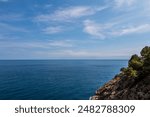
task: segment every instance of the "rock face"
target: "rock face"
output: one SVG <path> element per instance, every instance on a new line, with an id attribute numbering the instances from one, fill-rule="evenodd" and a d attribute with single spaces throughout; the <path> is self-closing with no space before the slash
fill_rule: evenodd
<path id="1" fill-rule="evenodd" d="M 140 55 L 141 56 L 136 55 L 136 54 L 131 56 L 130 60 L 128 62 L 128 67 L 126 68 L 121 68 L 120 73 L 113 79 L 97 90 L 94 96 L 90 97 L 90 99 L 95 100 L 146 100 L 150 99 L 150 46 L 146 46 L 141 50 Z"/>
<path id="2" fill-rule="evenodd" d="M 136 79 L 137 78 L 131 78 L 116 76 L 116 77 L 107 83 L 95 92 L 95 95 L 90 98 L 92 100 L 146 100 L 150 99 L 150 76 L 148 76 L 144 78 L 140 78 Z"/>

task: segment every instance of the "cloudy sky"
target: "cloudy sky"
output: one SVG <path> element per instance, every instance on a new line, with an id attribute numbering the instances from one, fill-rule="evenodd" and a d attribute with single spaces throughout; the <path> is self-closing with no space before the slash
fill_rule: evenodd
<path id="1" fill-rule="evenodd" d="M 150 45 L 150 0 L 0 0 L 0 59 L 124 59 L 129 58 L 132 54 L 137 53 L 137 55 L 143 46 Z"/>

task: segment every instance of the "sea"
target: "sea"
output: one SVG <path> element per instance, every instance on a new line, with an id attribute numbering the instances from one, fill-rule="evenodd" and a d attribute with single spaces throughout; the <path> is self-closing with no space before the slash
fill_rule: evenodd
<path id="1" fill-rule="evenodd" d="M 120 68 L 125 67 L 127 66 L 128 60 L 0 60 L 0 100 L 87 100 L 91 97 L 90 96 L 94 95 L 95 91 L 103 85 L 110 80 L 117 74 L 120 72 Z"/>

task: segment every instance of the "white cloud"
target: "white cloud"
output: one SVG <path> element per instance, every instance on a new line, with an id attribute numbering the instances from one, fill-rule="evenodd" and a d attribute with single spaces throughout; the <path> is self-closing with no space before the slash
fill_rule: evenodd
<path id="1" fill-rule="evenodd" d="M 9 45 L 8 43 L 7 45 L 8 41 L 5 42 L 5 41 L 0 42 L 0 48 L 18 48 L 22 49 L 23 48 L 27 49 L 32 48 L 49 49 L 54 48 L 68 48 L 73 47 L 72 41 L 71 43 L 69 40 L 62 40 L 64 41 L 58 40 L 60 41 L 47 41 L 43 42 L 39 41 L 34 42 L 34 41 L 25 42 L 17 41 L 15 42 L 9 41 Z M 1 39 L 1 35 L 0 37 Z"/>
<path id="2" fill-rule="evenodd" d="M 111 37 L 116 37 L 125 35 L 138 34 L 150 32 L 150 24 L 143 24 L 131 25 L 131 24 L 128 26 L 123 25 L 125 24 L 115 23 L 110 23 L 102 24 L 96 23 L 93 21 L 89 20 L 85 20 L 84 23 L 84 32 L 85 32 L 94 37 L 101 39 L 103 39 Z M 124 28 L 121 27 L 125 26 L 124 27 Z"/>
<path id="3" fill-rule="evenodd" d="M 122 50 L 121 52 L 118 50 L 111 52 L 113 51 L 109 52 L 111 51 L 108 52 L 104 51 L 106 52 L 98 51 L 94 50 L 94 51 L 85 50 L 79 49 L 81 50 L 76 50 L 70 49 L 72 50 L 65 49 L 64 50 L 48 51 L 38 51 L 37 54 L 41 56 L 47 57 L 60 58 L 95 58 L 93 59 L 100 58 L 107 58 L 111 57 L 112 59 L 112 57 L 116 58 L 121 57 L 127 57 L 131 54 L 132 56 L 133 52 L 134 51 L 128 50 L 130 49 L 126 50 Z"/>
<path id="4" fill-rule="evenodd" d="M 71 41 L 66 41 L 68 40 L 64 41 L 53 41 L 48 43 L 48 45 L 58 47 L 72 47 L 74 45 L 69 42 Z"/>
<path id="5" fill-rule="evenodd" d="M 11 18 L 11 21 L 19 21 L 27 19 L 28 18 L 23 17 L 23 15 L 21 14 L 15 14 L 13 13 L 9 14 L 3 13 L 5 14 L 1 14 L 0 21 L 10 21 Z"/>
<path id="6" fill-rule="evenodd" d="M 13 26 L 5 23 L 1 23 L 0 21 L 0 32 L 7 32 L 5 33 L 12 32 L 27 32 L 29 31 L 25 29 L 25 28 Z"/>
<path id="7" fill-rule="evenodd" d="M 107 8 L 106 6 L 102 7 L 95 7 L 95 8 L 87 6 L 72 6 L 74 7 L 70 7 L 66 8 L 57 10 L 53 13 L 51 14 L 52 13 L 48 14 L 43 14 L 36 17 L 36 20 L 41 21 L 70 21 L 75 18 L 75 19 L 78 18 L 85 16 L 93 15 L 94 14 L 99 11 L 103 10 Z"/>
<path id="8" fill-rule="evenodd" d="M 99 24 L 97 24 L 94 22 L 90 20 L 85 20 L 84 23 L 84 32 L 88 33 L 88 34 L 93 36 L 96 37 L 103 39 L 105 38 L 105 36 L 102 32 L 103 29 L 102 28 Z"/>
<path id="9" fill-rule="evenodd" d="M 57 22 L 71 22 L 75 20 L 76 19 L 86 16 L 94 15 L 95 13 L 105 9 L 108 8 L 107 6 L 99 7 L 82 6 L 71 6 L 73 7 L 62 8 L 58 9 L 52 13 L 43 14 L 36 17 L 35 20 L 36 22 L 45 23 L 48 27 L 44 29 L 42 29 L 43 32 L 47 34 L 55 34 L 61 32 L 65 31 L 64 30 L 64 28 L 60 26 L 55 26 L 57 27 L 51 26 L 50 25 L 52 21 Z"/>
<path id="10" fill-rule="evenodd" d="M 133 4 L 134 6 L 135 0 L 114 0 L 115 4 L 115 5 L 117 8 L 126 7 L 131 7 Z"/>
<path id="11" fill-rule="evenodd" d="M 46 8 L 50 8 L 54 5 L 50 4 L 47 4 L 43 7 Z"/>
<path id="12" fill-rule="evenodd" d="M 78 51 L 74 50 L 56 50 L 55 52 L 47 51 L 49 52 L 41 51 L 37 52 L 37 54 L 40 54 L 42 56 L 48 56 L 46 57 L 51 56 L 49 57 L 53 56 L 51 57 L 62 58 L 89 58 L 102 57 L 103 54 L 100 52 L 91 51 L 81 50 Z"/>
<path id="13" fill-rule="evenodd" d="M 61 28 L 63 27 L 57 26 L 55 27 L 48 27 L 44 29 L 43 30 L 44 33 L 49 34 L 53 34 L 65 31 Z"/>
<path id="14" fill-rule="evenodd" d="M 72 50 L 65 50 L 60 52 L 64 54 L 63 55 L 69 56 L 72 57 L 98 57 L 102 56 L 101 52 L 97 52 L 93 51 L 95 52 L 91 51 L 92 52 L 83 50 L 78 51 Z"/>
<path id="15" fill-rule="evenodd" d="M 118 31 L 114 32 L 112 32 L 112 34 L 117 35 L 125 35 L 139 33 L 137 34 L 143 33 L 150 32 L 150 24 L 144 24 L 136 26 L 135 26 L 123 28 L 124 29 L 118 29 Z"/>

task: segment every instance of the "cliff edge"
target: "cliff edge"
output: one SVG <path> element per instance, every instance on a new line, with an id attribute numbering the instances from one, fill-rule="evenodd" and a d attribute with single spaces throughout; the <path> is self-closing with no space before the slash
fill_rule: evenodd
<path id="1" fill-rule="evenodd" d="M 140 56 L 136 55 L 133 55 L 129 61 L 128 63 L 128 67 L 126 68 L 121 68 L 120 73 L 117 75 L 111 80 L 96 91 L 94 96 L 90 97 L 91 100 L 149 100 L 150 98 L 150 47 L 146 46 L 146 47 L 142 49 L 141 54 Z"/>

